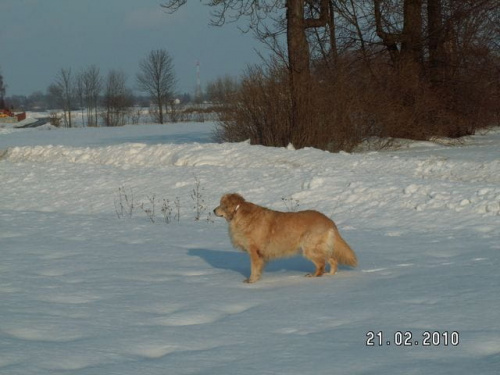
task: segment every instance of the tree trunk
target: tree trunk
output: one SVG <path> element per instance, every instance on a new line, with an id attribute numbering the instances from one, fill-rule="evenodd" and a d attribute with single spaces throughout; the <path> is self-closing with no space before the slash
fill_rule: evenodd
<path id="1" fill-rule="evenodd" d="M 387 50 L 390 56 L 391 60 L 396 67 L 399 67 L 400 56 L 400 52 L 398 47 L 398 43 L 400 43 L 401 37 L 401 33 L 389 33 L 384 30 L 382 23 L 381 2 L 383 0 L 373 0 L 374 4 L 374 10 L 376 30 L 377 36 L 381 39 Z"/>
<path id="2" fill-rule="evenodd" d="M 330 57 L 333 64 L 336 67 L 338 60 L 338 50 L 337 43 L 336 28 L 335 19 L 334 4 L 332 0 L 329 0 L 329 17 L 328 21 L 330 44 Z"/>
<path id="3" fill-rule="evenodd" d="M 423 56 L 422 14 L 422 0 L 405 0 L 404 5 L 404 20 L 403 33 L 401 47 L 401 59 L 400 74 L 405 86 L 410 89 L 418 87 L 420 83 L 420 78 L 422 70 Z"/>
<path id="4" fill-rule="evenodd" d="M 287 39 L 291 96 L 291 122 L 292 126 L 290 139 L 294 146 L 299 148 L 304 146 L 304 138 L 307 125 L 309 107 L 310 67 L 310 58 L 309 47 L 305 32 L 304 5 L 304 0 L 287 0 Z"/>
<path id="5" fill-rule="evenodd" d="M 404 5 L 404 18 L 403 35 L 401 49 L 401 58 L 407 62 L 420 64 L 422 60 L 422 39 L 422 0 L 405 0 Z"/>
<path id="6" fill-rule="evenodd" d="M 427 8 L 428 24 L 428 38 L 429 60 L 429 77 L 432 85 L 434 86 L 442 84 L 444 80 L 445 57 L 444 54 L 444 30 L 442 18 L 442 7 L 441 0 L 428 0 Z"/>
<path id="7" fill-rule="evenodd" d="M 163 125 L 164 124 L 163 111 L 163 104 L 162 99 L 160 96 L 158 99 L 159 118 L 159 123 Z"/>

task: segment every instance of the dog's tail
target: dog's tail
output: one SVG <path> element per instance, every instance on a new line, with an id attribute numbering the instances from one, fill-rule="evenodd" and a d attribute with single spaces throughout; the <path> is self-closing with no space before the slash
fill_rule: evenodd
<path id="1" fill-rule="evenodd" d="M 354 252 L 344 239 L 341 236 L 337 228 L 335 226 L 334 230 L 334 234 L 333 251 L 332 257 L 335 259 L 337 263 L 347 265 L 352 267 L 356 267 L 358 265 L 358 261 L 356 256 Z"/>

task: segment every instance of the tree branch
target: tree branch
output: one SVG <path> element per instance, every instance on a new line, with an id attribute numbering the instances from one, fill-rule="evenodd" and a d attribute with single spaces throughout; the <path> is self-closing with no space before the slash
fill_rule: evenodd
<path id="1" fill-rule="evenodd" d="M 304 18 L 304 26 L 307 30 L 307 28 L 314 28 L 323 27 L 327 25 L 329 18 L 329 0 L 320 0 L 319 9 L 319 18 Z M 313 7 L 316 5 L 310 0 L 304 0 Z"/>

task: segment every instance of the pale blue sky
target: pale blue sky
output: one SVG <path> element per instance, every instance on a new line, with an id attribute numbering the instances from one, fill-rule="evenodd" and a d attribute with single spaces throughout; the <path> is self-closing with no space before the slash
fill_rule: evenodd
<path id="1" fill-rule="evenodd" d="M 178 80 L 178 92 L 194 93 L 196 82 L 196 61 L 200 60 L 202 85 L 226 73 L 237 77 L 249 63 L 258 63 L 260 59 L 255 52 L 256 48 L 265 53 L 265 48 L 250 34 L 244 34 L 233 24 L 217 27 L 209 26 L 210 9 L 196 0 L 191 0 L 175 14 L 168 16 L 160 6 L 161 0 L 0 0 L 0 68 L 7 86 L 7 95 L 28 95 L 37 90 L 45 91 L 61 68 L 71 68 L 74 73 L 92 64 L 98 65 L 104 75 L 111 69 L 123 70 L 127 74 L 129 87 L 134 88 L 139 61 L 153 49 L 165 49 L 172 55 Z"/>

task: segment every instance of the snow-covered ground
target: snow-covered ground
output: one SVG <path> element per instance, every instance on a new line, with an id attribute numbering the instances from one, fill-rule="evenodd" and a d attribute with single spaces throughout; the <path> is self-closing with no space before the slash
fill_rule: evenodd
<path id="1" fill-rule="evenodd" d="M 462 146 L 454 147 L 421 142 L 396 151 L 332 154 L 313 149 L 291 150 L 236 144 L 210 144 L 211 123 L 164 126 L 127 126 L 122 128 L 56 129 L 49 127 L 22 130 L 0 129 L 0 374 L 38 374 L 215 374 L 498 374 L 500 361 L 500 130 L 468 138 Z M 223 193 L 234 191 L 242 194 L 249 200 L 276 209 L 317 209 L 331 216 L 358 255 L 360 266 L 356 269 L 342 268 L 336 276 L 313 279 L 302 277 L 314 267 L 301 257 L 271 262 L 258 283 L 250 285 L 241 282 L 249 273 L 248 255 L 231 248 L 224 220 L 209 215 Z M 430 346 L 425 346 L 425 332 L 431 332 Z M 396 345 L 403 338 L 412 346 Z"/>

